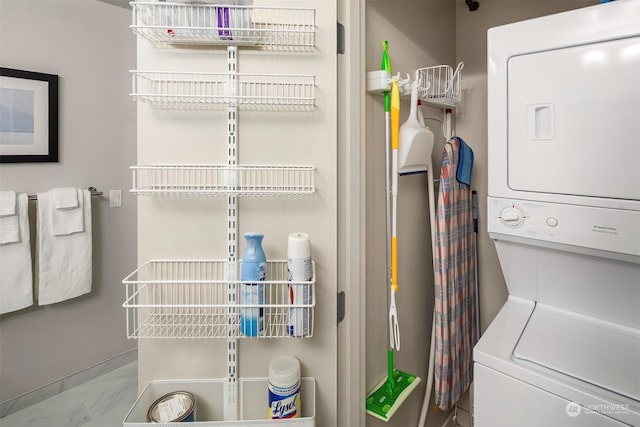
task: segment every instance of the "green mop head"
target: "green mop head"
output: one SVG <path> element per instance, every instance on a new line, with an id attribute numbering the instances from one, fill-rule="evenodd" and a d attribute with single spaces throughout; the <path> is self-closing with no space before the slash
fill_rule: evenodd
<path id="1" fill-rule="evenodd" d="M 367 397 L 366 402 L 367 413 L 386 422 L 390 419 L 401 405 L 420 382 L 420 378 L 402 371 L 395 369 L 391 369 L 391 374 L 381 381 Z M 389 350 L 389 357 L 392 365 L 393 357 L 392 350 Z"/>

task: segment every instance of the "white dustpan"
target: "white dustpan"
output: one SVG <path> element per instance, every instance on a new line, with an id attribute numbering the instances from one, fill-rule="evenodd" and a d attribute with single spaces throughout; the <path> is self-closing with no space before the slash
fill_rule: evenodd
<path id="1" fill-rule="evenodd" d="M 412 84 L 411 99 L 411 105 L 409 117 L 406 122 L 402 124 L 399 133 L 398 171 L 400 175 L 404 175 L 418 173 L 423 173 L 427 171 L 427 167 L 431 164 L 431 157 L 434 144 L 434 134 L 427 128 L 422 126 L 417 119 L 417 104 L 418 82 L 416 81 Z"/>

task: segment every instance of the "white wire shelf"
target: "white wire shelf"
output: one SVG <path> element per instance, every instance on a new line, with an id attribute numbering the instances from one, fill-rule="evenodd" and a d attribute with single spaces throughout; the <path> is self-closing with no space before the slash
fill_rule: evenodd
<path id="1" fill-rule="evenodd" d="M 263 312 L 264 328 L 255 338 L 290 338 L 289 321 L 299 321 L 302 316 L 308 317 L 308 329 L 297 337 L 310 338 L 313 334 L 315 295 L 315 264 L 313 264 L 313 275 L 310 281 L 288 281 L 287 261 L 267 261 L 267 279 L 259 284 L 264 285 L 263 304 L 247 304 L 241 301 L 240 285 L 247 282 L 225 280 L 228 263 L 221 260 L 150 260 L 122 280 L 126 287 L 126 299 L 123 305 L 126 311 L 128 337 L 140 339 L 153 338 L 244 338 L 240 325 L 240 315 L 247 310 L 259 310 Z M 299 286 L 302 291 L 309 296 L 308 301 L 290 303 L 289 285 Z M 235 294 L 236 305 L 228 303 L 228 292 Z"/>
<path id="2" fill-rule="evenodd" d="M 244 165 L 232 167 L 225 165 L 185 165 L 153 164 L 149 165 L 130 166 L 133 176 L 133 185 L 130 192 L 137 195 L 156 196 L 217 196 L 228 195 L 251 196 L 301 196 L 313 194 L 315 190 L 314 176 L 315 166 L 280 166 Z"/>
<path id="3" fill-rule="evenodd" d="M 292 50 L 309 50 L 315 46 L 315 9 L 275 8 L 256 8 L 248 6 L 219 5 L 198 3 L 142 2 L 130 2 L 133 11 L 131 28 L 133 32 L 156 44 L 219 45 L 256 46 L 273 49 Z"/>
<path id="4" fill-rule="evenodd" d="M 132 98 L 136 101 L 145 102 L 160 108 L 222 108 L 228 106 L 237 106 L 244 109 L 305 111 L 313 108 L 315 101 L 315 75 L 281 74 L 238 74 L 191 72 L 132 71 Z"/>
<path id="5" fill-rule="evenodd" d="M 316 410 L 316 380 L 312 377 L 301 377 L 300 397 L 301 407 L 301 413 L 299 418 L 272 420 L 264 419 L 269 406 L 268 395 L 268 378 L 258 377 L 239 377 L 239 420 L 230 421 L 224 421 L 225 386 L 229 380 L 224 378 L 202 379 L 155 380 L 148 383 L 133 405 L 123 421 L 123 427 L 173 427 L 177 426 L 192 427 L 214 427 L 223 426 L 246 427 L 264 427 L 283 426 L 314 427 Z M 150 406 L 160 397 L 178 390 L 188 391 L 196 397 L 196 422 L 167 423 L 153 423 L 147 420 L 147 412 Z"/>
<path id="6" fill-rule="evenodd" d="M 454 108 L 461 102 L 461 72 L 464 65 L 461 61 L 455 70 L 451 66 L 443 65 L 421 68 L 416 71 L 416 75 L 419 82 L 419 96 L 422 101 L 432 106 L 441 108 L 448 107 Z"/>

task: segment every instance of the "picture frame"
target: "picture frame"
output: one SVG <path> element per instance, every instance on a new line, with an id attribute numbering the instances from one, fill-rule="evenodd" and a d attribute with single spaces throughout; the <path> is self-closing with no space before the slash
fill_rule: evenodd
<path id="1" fill-rule="evenodd" d="M 0 163 L 58 162 L 58 75 L 6 68 L 0 68 Z"/>

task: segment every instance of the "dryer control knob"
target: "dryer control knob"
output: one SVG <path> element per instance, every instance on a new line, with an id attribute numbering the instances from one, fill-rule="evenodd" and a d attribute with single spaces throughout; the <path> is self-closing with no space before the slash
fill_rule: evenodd
<path id="1" fill-rule="evenodd" d="M 516 227 L 521 225 L 524 221 L 524 216 L 523 212 L 519 209 L 515 207 L 508 207 L 502 210 L 500 218 L 502 223 L 510 227 Z"/>

